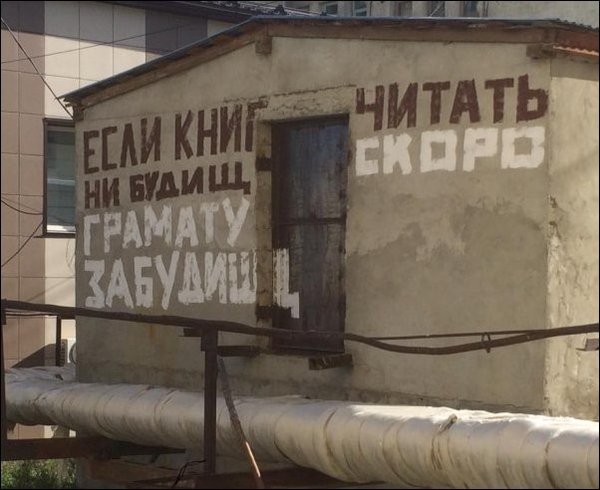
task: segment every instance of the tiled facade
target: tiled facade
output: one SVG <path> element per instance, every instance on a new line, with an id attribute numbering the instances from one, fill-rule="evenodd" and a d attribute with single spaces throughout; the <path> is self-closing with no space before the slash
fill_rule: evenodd
<path id="1" fill-rule="evenodd" d="M 1 34 L 1 119 L 1 191 L 3 203 L 1 207 L 1 255 L 3 264 L 33 233 L 33 237 L 15 258 L 2 267 L 1 282 L 2 298 L 70 306 L 75 306 L 74 261 L 75 248 L 74 239 L 66 235 L 57 236 L 43 235 L 43 226 L 35 231 L 42 220 L 42 214 L 22 214 L 4 203 L 28 213 L 42 213 L 44 205 L 44 118 L 69 120 L 68 115 L 36 72 L 3 24 Z M 106 2 L 70 1 L 1 1 L 2 16 L 51 88 L 59 96 L 92 82 L 131 68 L 172 50 L 228 27 L 230 23 L 118 5 Z M 54 364 L 55 322 L 54 317 L 10 317 L 4 331 L 5 366 Z M 12 433 L 13 437 L 32 437 L 41 435 L 41 428 L 18 427 Z M 74 320 L 62 320 L 63 338 L 75 336 Z"/>
<path id="2" fill-rule="evenodd" d="M 45 114 L 44 84 L 29 62 L 22 61 L 6 62 L 23 58 L 17 44 L 3 25 L 1 33 L 2 57 L 2 130 L 1 161 L 2 199 L 16 208 L 29 212 L 40 212 L 43 208 L 43 118 Z M 30 301 L 44 301 L 46 240 L 34 237 L 18 255 L 2 268 L 2 297 Z M 45 321 L 43 317 L 9 318 L 4 331 L 5 353 L 5 363 L 10 366 L 19 363 L 27 365 L 44 363 Z M 32 57 L 44 55 L 44 2 L 29 2 L 22 7 L 19 2 L 2 2 L 2 17 L 14 31 L 20 42 Z M 2 264 L 15 253 L 40 223 L 42 216 L 19 213 L 3 203 L 2 208 L 1 236 Z M 44 58 L 36 58 L 36 64 L 42 73 L 45 69 Z M 69 299 L 74 300 L 72 292 Z"/>

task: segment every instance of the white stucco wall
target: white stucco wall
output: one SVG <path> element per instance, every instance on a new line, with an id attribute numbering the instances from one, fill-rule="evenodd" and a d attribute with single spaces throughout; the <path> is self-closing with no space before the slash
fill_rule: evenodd
<path id="1" fill-rule="evenodd" d="M 270 191 L 269 177 L 256 175 L 255 156 L 270 156 L 269 124 L 278 121 L 335 114 L 349 114 L 350 148 L 346 245 L 346 331 L 366 335 L 394 335 L 545 327 L 547 323 L 547 239 L 549 172 L 548 112 L 544 111 L 529 120 L 518 120 L 519 91 L 532 99 L 520 110 L 534 114 L 539 103 L 531 93 L 548 93 L 551 81 L 549 60 L 531 61 L 524 45 L 444 43 L 275 38 L 271 55 L 257 55 L 252 45 L 90 108 L 77 128 L 78 155 L 82 162 L 84 131 L 100 131 L 93 143 L 92 165 L 100 166 L 101 128 L 116 126 L 108 144 L 108 162 L 120 162 L 124 127 L 130 122 L 139 145 L 141 118 L 162 117 L 161 161 L 131 166 L 85 175 L 80 164 L 78 179 L 78 306 L 100 301 L 89 284 L 93 274 L 85 271 L 85 260 L 103 261 L 106 272 L 97 283 L 106 309 L 224 319 L 256 325 L 255 303 L 241 304 L 232 300 L 230 278 L 223 303 L 217 297 L 194 305 L 183 305 L 177 292 L 185 289 L 184 253 L 196 251 L 200 263 L 206 252 L 236 254 L 237 280 L 242 281 L 241 253 L 255 251 L 258 259 L 256 282 L 249 276 L 249 285 L 261 302 L 272 294 L 268 212 Z M 305 357 L 264 354 L 252 360 L 229 360 L 235 392 L 258 395 L 299 393 L 304 395 L 398 403 L 439 404 L 539 412 L 545 411 L 546 343 L 536 342 L 503 349 L 437 358 L 390 354 L 348 342 L 346 348 L 354 357 L 354 367 L 308 372 Z M 79 376 L 82 381 L 141 382 L 200 388 L 200 342 L 152 325 L 132 327 L 103 321 L 83 320 L 78 322 Z M 136 249 L 134 240 L 124 249 L 122 232 L 115 229 L 104 249 L 104 225 L 92 225 L 86 253 L 83 217 L 94 214 L 102 224 L 106 212 L 120 213 L 123 227 L 128 210 L 134 212 L 142 224 L 145 202 L 129 203 L 127 182 L 132 174 L 173 171 L 177 182 L 182 171 L 230 162 L 230 173 L 236 160 L 243 163 L 243 180 L 251 185 L 249 195 L 239 190 L 208 192 L 149 202 L 157 214 L 168 204 L 173 212 L 173 242 L 166 247 L 161 237 Z M 232 141 L 222 154 L 198 156 L 196 142 L 197 111 L 204 110 L 207 126 L 211 109 L 227 107 L 230 115 L 236 104 L 242 104 L 242 149 L 236 152 Z M 108 295 L 110 270 L 122 259 L 133 306 L 137 300 L 133 266 L 134 256 L 152 257 L 153 263 L 144 274 L 154 278 L 152 307 L 126 306 L 122 283 L 114 279 L 112 293 Z M 84 210 L 84 181 L 106 176 L 120 179 L 122 204 L 115 209 Z M 411 83 L 418 83 L 416 121 L 408 128 L 406 116 L 397 127 L 388 127 L 388 99 L 392 83 L 398 83 L 400 98 Z M 191 110 L 190 157 L 175 158 L 174 136 L 177 113 L 184 120 Z M 357 89 L 364 89 L 366 104 L 373 103 L 377 84 L 385 90 L 381 129 L 376 129 L 372 111 L 357 111 Z M 174 290 L 163 308 L 161 278 L 154 269 L 158 255 L 167 270 L 176 250 Z M 258 111 L 252 151 L 245 151 L 247 104 L 262 99 L 269 104 Z M 431 120 L 430 90 L 422 90 L 425 82 L 449 82 L 441 97 L 439 123 Z M 197 246 L 181 227 L 181 248 L 176 242 L 179 212 L 189 206 L 196 222 Z M 249 206 L 239 234 L 232 241 L 224 201 L 237 213 L 246 199 Z M 501 117 L 487 80 L 508 79 Z M 214 239 L 209 240 L 200 205 L 215 202 Z M 460 81 L 463 89 L 475 86 L 479 116 L 474 112 L 472 95 L 455 95 Z M 405 153 L 401 144 L 386 152 L 386 143 L 411 140 Z M 224 341 L 250 342 L 254 339 L 226 337 Z M 423 144 L 439 137 L 448 144 Z M 514 149 L 508 138 L 521 134 Z"/>

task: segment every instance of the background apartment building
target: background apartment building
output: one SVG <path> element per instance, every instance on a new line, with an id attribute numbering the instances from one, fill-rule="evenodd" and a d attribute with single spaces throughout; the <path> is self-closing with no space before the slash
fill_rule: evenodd
<path id="1" fill-rule="evenodd" d="M 138 65 L 185 45 L 216 33 L 260 13 L 269 13 L 270 9 L 249 5 L 226 5 L 222 2 L 112 2 L 66 1 L 2 1 L 1 6 L 2 17 L 1 44 L 1 115 L 2 119 L 1 160 L 1 286 L 3 298 L 69 306 L 75 306 L 74 254 L 75 184 L 74 134 L 70 112 L 63 107 L 56 97 Z M 6 367 L 51 364 L 55 361 L 55 318 L 39 316 L 10 316 L 3 332 Z M 62 324 L 63 338 L 75 338 L 74 320 L 63 319 Z M 35 428 L 24 427 L 19 429 L 28 437 Z"/>
<path id="2" fill-rule="evenodd" d="M 565 20 L 598 27 L 598 2 L 586 1 L 573 2 L 565 1 L 282 1 L 277 3 L 303 11 L 318 13 L 324 12 L 330 15 L 351 16 L 405 16 L 426 17 L 430 16 L 441 17 L 488 17 L 511 18 L 558 18 Z"/>

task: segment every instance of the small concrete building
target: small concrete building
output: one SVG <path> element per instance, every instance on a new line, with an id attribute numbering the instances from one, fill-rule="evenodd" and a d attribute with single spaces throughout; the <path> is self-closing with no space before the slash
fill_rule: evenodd
<path id="1" fill-rule="evenodd" d="M 11 1 L 0 1 L 2 21 L 1 26 L 1 199 L 0 235 L 2 264 L 0 279 L 3 297 L 18 300 L 69 306 L 75 306 L 75 149 L 74 126 L 69 112 L 59 102 L 56 96 L 116 74 L 228 28 L 259 13 L 271 13 L 277 7 L 229 2 L 59 1 Z M 5 367 L 22 367 L 56 363 L 56 317 L 10 315 L 4 331 Z M 75 320 L 62 317 L 61 321 L 63 353 L 75 342 Z M 41 435 L 41 429 L 17 425 L 8 436 L 12 438 L 28 438 Z"/>
<path id="2" fill-rule="evenodd" d="M 542 329 L 598 322 L 598 30 L 552 20 L 418 19 L 258 17 L 205 40 L 65 96 L 76 114 L 77 184 L 76 305 L 112 311 L 233 321 L 253 326 L 340 332 L 376 337 Z M 260 396 L 290 394 L 394 404 L 440 405 L 598 418 L 598 353 L 580 351 L 586 336 L 572 336 L 445 356 L 392 353 L 354 342 L 282 342 L 222 333 L 220 344 L 250 344 L 262 347 L 258 357 L 227 360 L 234 394 Z M 202 388 L 201 341 L 155 326 L 79 317 L 77 322 L 78 380 L 85 382 L 120 382 L 156 384 L 195 390 Z M 471 338 L 403 339 L 398 344 L 436 346 L 488 340 L 482 335 Z M 335 364 L 331 369 L 309 369 L 309 359 Z"/>

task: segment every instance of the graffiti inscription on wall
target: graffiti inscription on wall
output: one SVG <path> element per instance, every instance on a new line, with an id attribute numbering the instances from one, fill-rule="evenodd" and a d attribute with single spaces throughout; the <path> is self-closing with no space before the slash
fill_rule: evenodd
<path id="1" fill-rule="evenodd" d="M 242 190 L 246 195 L 251 193 L 250 183 L 242 177 L 242 161 L 220 162 L 215 158 L 230 151 L 239 155 L 253 151 L 254 124 L 257 111 L 266 105 L 266 101 L 260 100 L 243 105 L 225 106 L 208 111 L 202 110 L 175 114 L 171 120 L 173 140 L 169 146 L 173 154 L 165 155 L 163 136 L 165 122 L 162 117 L 144 118 L 118 126 L 112 125 L 83 132 L 84 209 L 88 210 L 114 207 L 146 201 L 150 202 L 194 194 L 214 193 L 219 191 Z M 127 179 L 110 175 L 119 169 L 129 169 Z M 196 159 L 200 164 L 192 168 L 187 165 L 178 165 Z"/>
<path id="2" fill-rule="evenodd" d="M 256 254 L 253 248 L 240 248 L 238 244 L 242 235 L 249 232 L 247 220 L 253 193 L 250 167 L 244 164 L 244 155 L 253 152 L 254 124 L 257 111 L 267 105 L 263 99 L 243 105 L 239 104 L 206 110 L 192 111 L 166 116 L 144 117 L 131 121 L 83 131 L 83 191 L 82 248 L 89 289 L 85 297 L 85 307 L 152 308 L 159 305 L 165 311 L 175 304 L 190 305 L 212 302 L 224 304 L 253 304 L 256 300 Z M 280 271 L 281 277 L 287 277 L 286 271 Z M 281 287 L 287 292 L 287 284 Z"/>
<path id="3" fill-rule="evenodd" d="M 356 113 L 360 115 L 371 114 L 373 121 L 373 130 L 376 135 L 356 140 L 356 176 L 397 173 L 404 175 L 437 171 L 461 171 L 470 172 L 476 169 L 479 159 L 500 156 L 500 169 L 536 168 L 544 161 L 545 126 L 533 123 L 546 115 L 548 107 L 548 93 L 542 89 L 530 87 L 529 75 L 494 79 L 477 82 L 473 79 L 469 80 L 417 83 L 408 83 L 402 94 L 397 83 L 375 86 L 372 102 L 367 102 L 364 88 L 358 88 L 356 95 Z M 481 107 L 481 90 L 491 95 L 491 107 Z M 417 125 L 431 128 L 416 135 L 409 130 Z M 405 132 L 388 132 L 402 126 L 406 128 Z M 418 121 L 417 116 L 427 114 L 426 120 Z M 509 108 L 514 120 L 506 120 Z M 451 126 L 449 129 L 436 129 L 437 125 Z M 450 106 L 450 111 L 443 112 L 443 108 Z M 486 120 L 482 114 L 489 115 Z"/>

